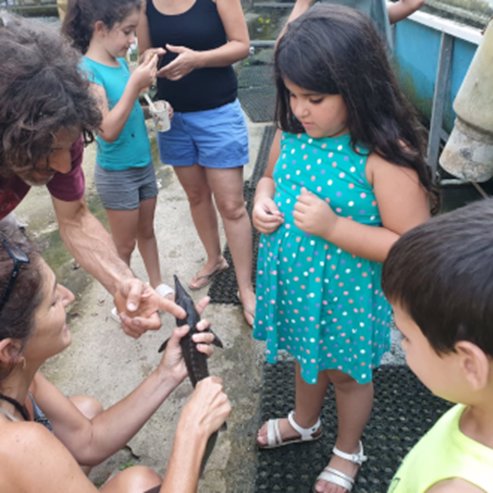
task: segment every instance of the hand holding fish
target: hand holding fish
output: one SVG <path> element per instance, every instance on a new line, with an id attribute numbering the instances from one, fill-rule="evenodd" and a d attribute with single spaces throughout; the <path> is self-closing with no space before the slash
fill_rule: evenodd
<path id="1" fill-rule="evenodd" d="M 186 324 L 176 327 L 171 336 L 167 341 L 165 351 L 159 367 L 161 369 L 169 375 L 173 375 L 176 379 L 177 383 L 181 383 L 187 375 L 187 367 L 185 362 L 181 343 L 183 338 L 187 336 L 190 330 L 190 326 Z M 208 357 L 212 354 L 213 350 L 212 344 L 214 341 L 215 336 L 212 332 L 208 331 L 210 324 L 206 319 L 202 319 L 196 325 L 197 332 L 194 331 L 191 337 L 195 347 L 199 352 Z M 209 297 L 204 297 L 197 303 L 196 308 L 198 313 L 202 313 L 205 309 L 209 302 Z"/>
<path id="2" fill-rule="evenodd" d="M 211 438 L 217 437 L 217 431 L 231 412 L 231 405 L 223 389 L 222 381 L 217 377 L 206 377 L 198 382 L 192 395 L 182 410 L 178 423 L 171 457 L 161 486 L 148 491 L 147 493 L 158 493 L 158 491 L 183 492 L 196 492 L 200 472 L 203 468 L 204 462 L 200 460 L 210 452 Z"/>
<path id="3" fill-rule="evenodd" d="M 224 391 L 222 381 L 219 377 L 211 376 L 199 381 L 191 397 L 184 407 L 180 416 L 178 427 L 183 426 L 183 429 L 190 431 L 196 429 L 198 434 L 206 438 L 219 429 L 231 412 L 231 405 Z"/>

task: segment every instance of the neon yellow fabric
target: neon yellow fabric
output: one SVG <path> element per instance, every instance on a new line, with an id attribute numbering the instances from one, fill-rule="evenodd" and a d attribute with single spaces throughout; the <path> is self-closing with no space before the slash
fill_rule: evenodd
<path id="1" fill-rule="evenodd" d="M 489 493 L 493 493 L 493 449 L 473 440 L 462 433 L 459 428 L 459 420 L 465 408 L 463 405 L 456 405 L 444 414 L 437 422 L 408 453 L 393 479 L 387 493 L 424 493 L 438 482 L 454 478 L 460 478 L 467 481 Z"/>

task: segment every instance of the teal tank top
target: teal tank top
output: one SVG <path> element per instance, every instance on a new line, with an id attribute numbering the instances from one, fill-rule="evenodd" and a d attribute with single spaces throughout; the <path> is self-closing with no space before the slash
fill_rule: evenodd
<path id="1" fill-rule="evenodd" d="M 97 135 L 97 163 L 104 169 L 111 171 L 119 171 L 148 165 L 152 162 L 150 145 L 142 107 L 136 100 L 121 133 L 115 141 L 108 142 Z M 104 88 L 110 110 L 116 105 L 122 96 L 131 75 L 126 61 L 122 58 L 117 59 L 119 66 L 115 67 L 102 64 L 84 56 L 81 62 L 81 66 L 90 81 Z"/>

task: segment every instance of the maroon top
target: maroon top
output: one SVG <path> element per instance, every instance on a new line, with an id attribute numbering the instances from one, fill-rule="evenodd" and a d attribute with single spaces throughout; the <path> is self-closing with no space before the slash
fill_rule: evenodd
<path id="1" fill-rule="evenodd" d="M 82 136 L 72 146 L 70 150 L 71 154 L 72 168 L 70 172 L 66 174 L 56 172 L 52 179 L 46 185 L 51 195 L 57 199 L 70 202 L 79 200 L 83 197 L 85 188 L 85 181 L 81 163 L 82 165 L 83 150 L 84 146 Z M 0 220 L 16 208 L 30 190 L 31 186 L 15 175 L 13 178 L 0 178 Z"/>

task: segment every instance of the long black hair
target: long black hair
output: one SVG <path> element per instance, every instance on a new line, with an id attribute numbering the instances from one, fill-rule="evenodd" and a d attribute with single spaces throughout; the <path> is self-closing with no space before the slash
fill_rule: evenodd
<path id="1" fill-rule="evenodd" d="M 109 30 L 117 23 L 122 21 L 131 13 L 136 10 L 140 10 L 141 4 L 141 0 L 69 0 L 67 12 L 62 25 L 62 33 L 70 39 L 74 47 L 83 53 L 87 52 L 94 30 L 94 24 L 98 21 L 102 21 Z"/>
<path id="2" fill-rule="evenodd" d="M 369 18 L 354 9 L 334 4 L 317 4 L 287 26 L 286 31 L 280 39 L 275 52 L 275 79 L 277 88 L 276 119 L 278 126 L 283 130 L 294 133 L 303 132 L 303 128 L 290 109 L 289 92 L 284 83 L 284 78 L 305 89 L 323 94 L 337 94 L 342 96 L 347 109 L 347 125 L 354 150 L 359 143 L 389 161 L 415 170 L 423 186 L 428 190 L 432 190 L 431 172 L 424 159 L 424 131 L 413 109 L 400 90 L 388 60 L 385 46 Z"/>

